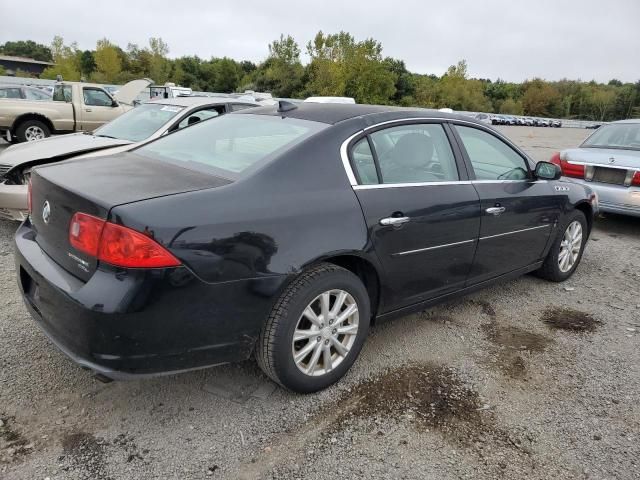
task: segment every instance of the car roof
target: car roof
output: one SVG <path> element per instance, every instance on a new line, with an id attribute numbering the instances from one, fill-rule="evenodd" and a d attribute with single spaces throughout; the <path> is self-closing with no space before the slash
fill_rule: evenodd
<path id="1" fill-rule="evenodd" d="M 451 114 L 431 109 L 398 107 L 381 105 L 355 104 L 315 103 L 303 103 L 294 104 L 296 108 L 286 111 L 278 111 L 278 104 L 238 111 L 233 114 L 254 114 L 287 117 L 329 124 L 335 124 L 352 118 L 384 113 L 395 114 L 403 112 L 409 117 L 427 116 L 431 118 L 454 119 L 458 120 L 473 121 L 472 117 L 455 114 Z"/>
<path id="2" fill-rule="evenodd" d="M 621 120 L 613 122 L 610 122 L 610 124 L 635 124 L 640 123 L 640 118 L 635 118 L 637 119 L 631 119 Z"/>
<path id="3" fill-rule="evenodd" d="M 164 98 L 156 99 L 144 102 L 145 103 L 169 105 L 186 107 L 215 104 L 237 103 L 251 105 L 259 105 L 258 103 L 247 100 L 238 99 L 227 97 L 220 97 L 190 96 L 181 96 L 183 97 L 169 98 Z"/>

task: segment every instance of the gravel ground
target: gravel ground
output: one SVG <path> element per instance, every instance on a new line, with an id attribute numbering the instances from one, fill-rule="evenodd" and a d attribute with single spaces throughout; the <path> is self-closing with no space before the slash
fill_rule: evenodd
<path id="1" fill-rule="evenodd" d="M 298 396 L 274 387 L 251 362 L 152 380 L 102 384 L 74 365 L 53 347 L 34 325 L 20 299 L 15 281 L 11 239 L 17 223 L 0 222 L 0 479 L 228 479 L 289 478 L 452 479 L 462 478 L 595 479 L 640 479 L 640 219 L 610 216 L 599 220 L 576 275 L 564 284 L 551 284 L 530 275 L 480 292 L 469 297 L 375 327 L 352 371 L 339 384 L 319 394 Z M 537 159 L 548 159 L 554 149 L 575 145 L 588 133 L 582 130 L 511 127 L 503 130 Z"/>

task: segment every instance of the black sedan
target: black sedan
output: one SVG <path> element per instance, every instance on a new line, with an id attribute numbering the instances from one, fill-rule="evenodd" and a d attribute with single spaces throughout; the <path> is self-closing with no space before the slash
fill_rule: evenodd
<path id="1" fill-rule="evenodd" d="M 19 285 L 31 314 L 55 344 L 79 364 L 111 379 L 156 375 L 243 360 L 254 354 L 260 366 L 273 380 L 294 391 L 311 393 L 339 380 L 356 360 L 373 321 L 407 314 L 490 284 L 534 271 L 553 282 L 568 279 L 578 266 L 597 208 L 597 198 L 587 186 L 563 181 L 557 165 L 533 162 L 500 133 L 470 118 L 430 111 L 363 105 L 282 103 L 234 113 L 178 131 L 132 151 L 104 157 L 71 160 L 33 170 L 30 198 L 32 213 L 15 234 Z"/>

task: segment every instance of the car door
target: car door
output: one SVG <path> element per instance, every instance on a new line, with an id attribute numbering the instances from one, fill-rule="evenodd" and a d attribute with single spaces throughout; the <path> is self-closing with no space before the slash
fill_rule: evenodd
<path id="1" fill-rule="evenodd" d="M 123 111 L 104 90 L 94 87 L 82 87 L 82 106 L 79 113 L 79 120 L 80 130 L 87 131 L 92 131 L 104 124 L 120 115 Z"/>
<path id="2" fill-rule="evenodd" d="M 455 124 L 453 128 L 456 133 L 481 203 L 481 222 L 479 242 L 472 272 L 468 283 L 475 283 L 529 266 L 540 260 L 559 216 L 559 205 L 552 186 L 547 180 L 535 180 L 528 160 L 491 130 L 472 125 Z"/>
<path id="3" fill-rule="evenodd" d="M 373 129 L 351 144 L 350 159 L 359 183 L 354 189 L 363 210 L 372 243 L 384 269 L 385 278 L 382 294 L 382 311 L 390 311 L 450 292 L 463 287 L 472 264 L 479 232 L 480 219 L 478 195 L 468 179 L 465 167 L 456 160 L 446 127 L 439 122 L 427 123 L 406 122 Z"/>

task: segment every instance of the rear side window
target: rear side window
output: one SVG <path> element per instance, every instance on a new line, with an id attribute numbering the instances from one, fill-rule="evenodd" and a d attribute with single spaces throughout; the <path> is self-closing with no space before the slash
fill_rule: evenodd
<path id="1" fill-rule="evenodd" d="M 360 184 L 365 185 L 378 184 L 379 182 L 377 172 L 376 173 L 375 161 L 367 138 L 365 137 L 359 141 L 353 146 L 351 154 L 353 165 L 358 175 Z"/>
<path id="2" fill-rule="evenodd" d="M 71 85 L 58 84 L 54 86 L 53 101 L 69 102 L 73 101 L 72 100 L 72 89 Z"/>
<path id="3" fill-rule="evenodd" d="M 528 170 L 525 159 L 504 142 L 492 135 L 479 129 L 457 125 L 454 126 L 459 134 L 471 162 L 477 180 L 523 180 L 528 178 Z"/>
<path id="4" fill-rule="evenodd" d="M 371 139 L 376 151 L 383 184 L 391 184 L 455 181 L 460 180 L 454 156 L 442 125 L 438 124 L 411 124 L 393 127 L 371 133 Z"/>
<path id="5" fill-rule="evenodd" d="M 146 157 L 175 164 L 187 168 L 232 178 L 238 177 L 240 173 L 257 163 L 270 159 L 304 140 L 328 125 L 321 123 L 285 117 L 240 114 L 238 115 L 224 115 L 214 121 L 198 123 L 152 142 L 136 150 L 137 153 Z"/>
<path id="6" fill-rule="evenodd" d="M 18 88 L 0 88 L 0 98 L 20 99 L 22 98 L 20 89 Z"/>
<path id="7" fill-rule="evenodd" d="M 36 89 L 35 89 L 28 88 L 24 90 L 25 94 L 25 97 L 30 100 L 51 100 L 51 96 L 46 93 Z"/>

